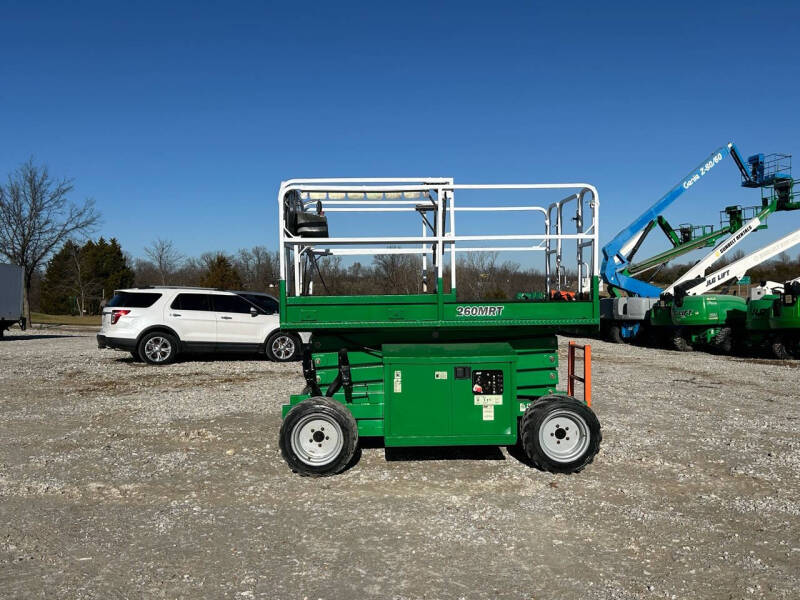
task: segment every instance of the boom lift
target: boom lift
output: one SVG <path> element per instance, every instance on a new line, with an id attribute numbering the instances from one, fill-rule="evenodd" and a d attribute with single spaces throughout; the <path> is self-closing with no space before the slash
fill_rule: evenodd
<path id="1" fill-rule="evenodd" d="M 740 341 L 740 349 L 755 352 L 764 353 L 768 350 L 778 358 L 790 358 L 785 347 L 780 345 L 770 327 L 770 320 L 773 315 L 775 301 L 780 299 L 786 284 L 770 281 L 762 281 L 759 285 L 750 289 L 747 298 L 747 310 L 745 322 L 745 332 Z"/>
<path id="2" fill-rule="evenodd" d="M 599 326 L 598 227 L 599 198 L 593 185 L 578 184 L 462 185 L 448 178 L 420 179 L 298 179 L 282 182 L 278 197 L 279 214 L 281 327 L 289 331 L 312 331 L 312 340 L 303 350 L 304 391 L 291 396 L 284 407 L 279 443 L 284 458 L 295 472 L 308 476 L 332 475 L 345 469 L 353 457 L 360 437 L 381 437 L 385 446 L 513 445 L 518 442 L 532 465 L 554 472 L 577 472 L 593 460 L 601 440 L 600 425 L 590 407 L 590 353 L 586 347 L 583 376 L 574 374 L 574 347 L 569 348 L 568 391 L 576 381 L 585 381 L 583 401 L 558 391 L 558 351 L 556 331 L 566 326 L 588 333 Z M 384 295 L 309 295 L 308 273 L 313 273 L 319 256 L 381 256 L 394 254 L 418 255 L 422 269 L 415 294 Z M 543 257 L 547 292 L 542 296 L 488 301 L 461 297 L 456 288 L 459 255 L 510 250 L 539 253 Z M 458 235 L 455 222 L 465 223 L 480 218 L 481 235 Z M 535 198 L 565 191 L 570 194 L 547 205 Z M 525 195 L 526 201 L 508 206 L 505 197 Z M 525 224 L 525 233 L 508 234 L 510 227 Z M 342 227 L 359 235 L 330 234 Z M 339 213 L 348 218 L 328 224 Z M 380 222 L 370 228 L 369 217 Z"/>
<path id="3" fill-rule="evenodd" d="M 777 295 L 773 300 L 768 313 L 769 330 L 768 341 L 774 357 L 781 359 L 800 358 L 800 277 L 785 283 L 781 288 L 774 291 Z M 751 325 L 748 321 L 748 331 L 751 330 Z M 753 324 L 752 329 L 756 329 Z"/>
<path id="4" fill-rule="evenodd" d="M 691 350 L 694 345 L 707 346 L 725 353 L 731 352 L 737 333 L 745 333 L 748 310 L 747 300 L 740 296 L 706 293 L 728 282 L 741 279 L 748 270 L 770 259 L 800 243 L 800 228 L 774 242 L 709 274 L 685 282 L 674 287 L 674 296 L 671 301 L 667 298 L 660 300 L 658 308 L 660 312 L 669 309 L 671 320 L 673 346 L 679 350 Z"/>
<path id="5" fill-rule="evenodd" d="M 690 251 L 718 244 L 705 267 L 719 259 L 730 247 L 718 254 L 716 250 L 725 246 L 720 239 L 740 231 L 746 218 L 748 226 L 745 236 L 754 230 L 766 228 L 765 217 L 777 210 L 784 210 L 784 203 L 777 201 L 769 203 L 762 200 L 762 207 L 749 207 L 729 206 L 724 210 L 720 228 L 716 231 L 710 226 L 694 227 L 686 224 L 671 232 L 662 214 L 676 199 L 693 186 L 730 153 L 742 176 L 742 186 L 750 188 L 774 187 L 775 191 L 792 178 L 784 171 L 786 160 L 790 171 L 790 156 L 756 154 L 748 158 L 747 168 L 735 144 L 729 143 L 714 152 L 604 247 L 601 274 L 612 298 L 601 299 L 602 329 L 613 342 L 637 337 L 643 324 L 649 322 L 649 314 L 658 301 L 663 290 L 654 284 L 640 280 L 636 276 L 661 267 L 670 261 Z M 645 239 L 657 224 L 662 229 L 673 247 L 641 262 L 633 263 L 634 257 Z M 701 272 L 696 270 L 692 277 Z"/>

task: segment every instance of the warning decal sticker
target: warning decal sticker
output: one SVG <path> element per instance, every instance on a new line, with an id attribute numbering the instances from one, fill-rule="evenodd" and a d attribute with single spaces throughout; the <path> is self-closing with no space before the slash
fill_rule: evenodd
<path id="1" fill-rule="evenodd" d="M 402 372 L 399 370 L 394 370 L 394 384 L 393 389 L 394 393 L 402 393 Z"/>
<path id="2" fill-rule="evenodd" d="M 474 395 L 474 404 L 484 406 L 501 405 L 503 397 L 502 395 Z"/>

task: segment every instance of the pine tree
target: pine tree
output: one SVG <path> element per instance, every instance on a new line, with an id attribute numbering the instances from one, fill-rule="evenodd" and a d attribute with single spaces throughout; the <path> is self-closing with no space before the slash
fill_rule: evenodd
<path id="1" fill-rule="evenodd" d="M 229 289 L 242 289 L 242 281 L 238 272 L 233 266 L 229 258 L 222 253 L 218 253 L 208 258 L 206 271 L 201 284 L 206 287 Z"/>
<path id="2" fill-rule="evenodd" d="M 48 264 L 42 285 L 42 311 L 53 314 L 99 314 L 102 299 L 110 297 L 115 289 L 133 286 L 134 276 L 117 240 L 113 238 L 108 242 L 102 237 L 96 242 L 89 240 L 82 247 L 69 240 Z"/>
<path id="3" fill-rule="evenodd" d="M 76 251 L 76 244 L 69 239 L 62 247 L 48 262 L 41 286 L 41 310 L 46 313 L 53 314 L 75 314 L 77 310 L 74 290 L 71 283 L 74 279 L 73 256 Z"/>

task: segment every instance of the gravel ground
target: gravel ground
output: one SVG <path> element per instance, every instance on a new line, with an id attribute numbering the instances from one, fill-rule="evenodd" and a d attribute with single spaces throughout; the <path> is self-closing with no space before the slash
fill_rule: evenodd
<path id="1" fill-rule="evenodd" d="M 338 477 L 314 480 L 294 476 L 283 463 L 277 444 L 281 402 L 303 385 L 298 364 L 279 365 L 260 360 L 201 360 L 157 368 L 134 363 L 127 354 L 96 350 L 93 332 L 52 329 L 12 335 L 0 343 L 0 596 L 12 598 L 516 598 L 798 598 L 800 586 L 800 438 L 798 364 L 616 346 L 593 340 L 595 409 L 604 428 L 604 442 L 596 461 L 580 475 L 556 476 L 533 470 L 500 448 L 389 452 L 379 447 L 364 448 L 359 464 Z"/>

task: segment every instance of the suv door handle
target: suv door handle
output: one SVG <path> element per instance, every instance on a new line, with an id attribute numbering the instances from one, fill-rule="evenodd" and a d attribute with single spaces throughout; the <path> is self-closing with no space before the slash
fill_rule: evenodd
<path id="1" fill-rule="evenodd" d="M 171 316 L 175 317 L 179 317 L 182 315 L 178 313 L 171 313 Z"/>
<path id="2" fill-rule="evenodd" d="M 230 320 L 233 318 L 229 316 L 221 316 L 220 318 L 224 320 Z"/>

